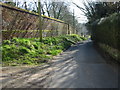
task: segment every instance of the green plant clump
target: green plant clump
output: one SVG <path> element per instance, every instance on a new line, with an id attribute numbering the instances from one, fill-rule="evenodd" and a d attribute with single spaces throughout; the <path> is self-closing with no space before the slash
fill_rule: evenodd
<path id="1" fill-rule="evenodd" d="M 71 45 L 83 40 L 85 40 L 84 38 L 78 35 L 74 34 L 70 35 L 54 37 L 47 37 L 43 38 L 43 41 L 41 42 L 40 43 L 39 38 L 14 38 L 10 40 L 4 40 L 1 48 L 2 50 L 2 61 L 3 66 L 11 66 L 24 65 L 28 64 L 26 65 L 36 65 L 44 63 L 47 63 L 51 58 L 52 60 L 52 57 L 59 54 L 64 50 L 68 49 Z"/>

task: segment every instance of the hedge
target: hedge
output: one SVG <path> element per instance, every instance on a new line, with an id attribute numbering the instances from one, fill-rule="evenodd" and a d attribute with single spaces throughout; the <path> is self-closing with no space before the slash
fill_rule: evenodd
<path id="1" fill-rule="evenodd" d="M 120 41 L 119 43 L 120 39 L 120 15 L 119 13 L 115 13 L 109 16 L 110 17 L 101 18 L 100 20 L 96 20 L 95 22 L 90 25 L 90 27 L 92 31 L 92 37 L 93 41 L 106 44 L 106 45 L 110 45 L 109 46 L 119 50 L 120 52 L 120 46 L 119 48 L 120 44 Z"/>

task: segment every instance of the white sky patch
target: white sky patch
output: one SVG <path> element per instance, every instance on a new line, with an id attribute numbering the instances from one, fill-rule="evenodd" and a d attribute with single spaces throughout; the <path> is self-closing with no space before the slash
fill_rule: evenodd
<path id="1" fill-rule="evenodd" d="M 83 0 L 70 0 L 71 2 L 70 8 L 73 13 L 73 9 L 74 9 L 75 17 L 78 21 L 80 23 L 86 23 L 88 21 L 86 16 L 84 16 L 84 13 L 77 7 L 73 4 L 71 3 L 73 2 L 81 7 L 84 7 L 83 2 Z"/>
<path id="2" fill-rule="evenodd" d="M 93 0 L 97 2 L 99 1 L 100 2 L 119 2 L 120 0 Z"/>

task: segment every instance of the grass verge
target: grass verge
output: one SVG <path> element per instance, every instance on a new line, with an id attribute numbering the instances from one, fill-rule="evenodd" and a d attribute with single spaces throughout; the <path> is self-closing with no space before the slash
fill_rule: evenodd
<path id="1" fill-rule="evenodd" d="M 71 45 L 81 41 L 86 40 L 86 38 L 80 36 L 75 34 L 71 35 L 70 35 L 55 37 L 49 37 L 43 38 L 43 41 L 41 42 L 40 43 L 39 38 L 14 38 L 10 40 L 4 40 L 1 48 L 2 52 L 2 65 L 5 66 L 10 66 L 27 65 L 36 65 L 46 63 L 51 59 L 52 59 L 52 57 L 59 54 L 64 50 L 68 49 Z"/>
<path id="2" fill-rule="evenodd" d="M 107 63 L 112 63 L 110 64 L 115 63 L 120 63 L 120 53 L 117 49 L 113 48 L 108 45 L 101 43 L 94 43 L 95 48 L 99 51 L 101 55 L 105 58 Z"/>

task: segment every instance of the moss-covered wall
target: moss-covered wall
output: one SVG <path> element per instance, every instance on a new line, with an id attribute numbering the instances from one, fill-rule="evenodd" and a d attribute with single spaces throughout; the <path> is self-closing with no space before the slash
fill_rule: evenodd
<path id="1" fill-rule="evenodd" d="M 38 14 L 36 13 L 31 12 L 26 10 L 15 7 L 12 7 L 2 3 L 0 3 L 0 7 L 2 7 L 2 13 L 1 11 L 2 15 L 2 37 L 3 41 L 5 39 L 10 39 L 14 37 L 20 37 L 24 38 L 39 37 L 38 22 L 39 18 L 38 20 Z M 53 18 L 45 16 L 42 16 L 42 25 L 43 35 L 44 37 L 49 36 L 55 36 L 68 34 L 68 32 L 71 32 L 72 34 L 72 29 L 69 25 L 69 30 L 68 28 L 68 24 L 67 24 L 63 21 Z"/>

